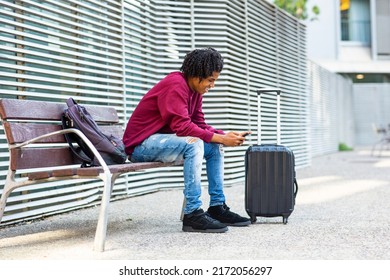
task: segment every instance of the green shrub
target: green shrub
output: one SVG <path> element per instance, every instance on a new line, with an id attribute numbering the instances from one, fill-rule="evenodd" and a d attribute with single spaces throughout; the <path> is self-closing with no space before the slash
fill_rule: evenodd
<path id="1" fill-rule="evenodd" d="M 354 148 L 350 147 L 344 143 L 340 143 L 339 146 L 339 151 L 352 151 L 353 149 Z"/>

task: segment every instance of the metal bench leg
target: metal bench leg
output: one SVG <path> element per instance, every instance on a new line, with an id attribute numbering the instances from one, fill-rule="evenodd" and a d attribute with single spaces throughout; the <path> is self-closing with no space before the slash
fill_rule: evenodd
<path id="1" fill-rule="evenodd" d="M 9 196 L 12 190 L 5 190 L 4 188 L 2 195 L 1 194 L 0 205 L 0 223 L 3 217 L 6 204 L 7 199 Z"/>
<path id="2" fill-rule="evenodd" d="M 107 229 L 108 215 L 108 208 L 110 201 L 112 187 L 115 181 L 111 176 L 111 174 L 103 174 L 102 178 L 104 183 L 104 187 L 102 196 L 101 207 L 96 230 L 94 245 L 94 250 L 97 251 L 103 252 L 105 243 Z"/>
<path id="3" fill-rule="evenodd" d="M 183 201 L 181 213 L 180 220 L 183 221 L 184 215 L 184 211 L 186 204 L 186 199 L 184 196 Z"/>
<path id="4" fill-rule="evenodd" d="M 27 179 L 25 182 L 16 182 L 15 177 L 15 172 L 10 170 L 8 170 L 7 176 L 1 196 L 0 201 L 0 223 L 3 217 L 6 205 L 7 200 L 12 191 L 19 187 L 23 186 L 24 185 L 28 185 Z"/>

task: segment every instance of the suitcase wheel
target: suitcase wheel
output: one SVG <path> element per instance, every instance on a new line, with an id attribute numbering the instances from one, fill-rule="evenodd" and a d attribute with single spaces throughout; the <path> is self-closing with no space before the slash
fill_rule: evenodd
<path id="1" fill-rule="evenodd" d="M 283 217 L 283 224 L 287 224 L 288 220 L 288 218 L 287 217 Z"/>
<path id="2" fill-rule="evenodd" d="M 257 217 L 253 214 L 251 216 L 250 214 L 250 219 L 252 224 L 256 222 L 257 221 Z"/>

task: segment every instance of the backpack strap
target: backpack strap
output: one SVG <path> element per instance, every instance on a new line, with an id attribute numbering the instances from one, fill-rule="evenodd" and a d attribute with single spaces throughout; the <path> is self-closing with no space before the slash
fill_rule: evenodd
<path id="1" fill-rule="evenodd" d="M 92 157 L 90 156 L 90 152 L 88 148 L 82 140 L 78 135 L 72 135 L 72 137 L 70 137 L 70 135 L 65 133 L 64 136 L 70 148 L 75 155 L 76 155 L 78 159 L 82 161 L 81 167 L 88 167 L 93 166 L 93 161 L 94 157 L 92 153 Z M 72 126 L 68 124 L 69 120 L 65 115 L 64 113 L 61 117 L 62 127 L 63 129 L 72 128 L 74 128 Z M 73 142 L 75 142 L 80 146 L 76 148 L 73 144 Z"/>

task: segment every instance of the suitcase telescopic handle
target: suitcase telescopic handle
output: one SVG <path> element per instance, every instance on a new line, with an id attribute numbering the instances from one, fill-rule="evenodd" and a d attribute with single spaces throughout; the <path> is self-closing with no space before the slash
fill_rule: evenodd
<path id="1" fill-rule="evenodd" d="M 280 145 L 281 143 L 281 129 L 280 108 L 280 97 L 281 89 L 277 88 L 262 88 L 258 90 L 257 89 L 258 99 L 258 128 L 257 126 L 258 135 L 257 144 L 260 145 L 261 143 L 261 95 L 262 93 L 266 93 L 275 92 L 277 96 L 277 144 Z"/>

